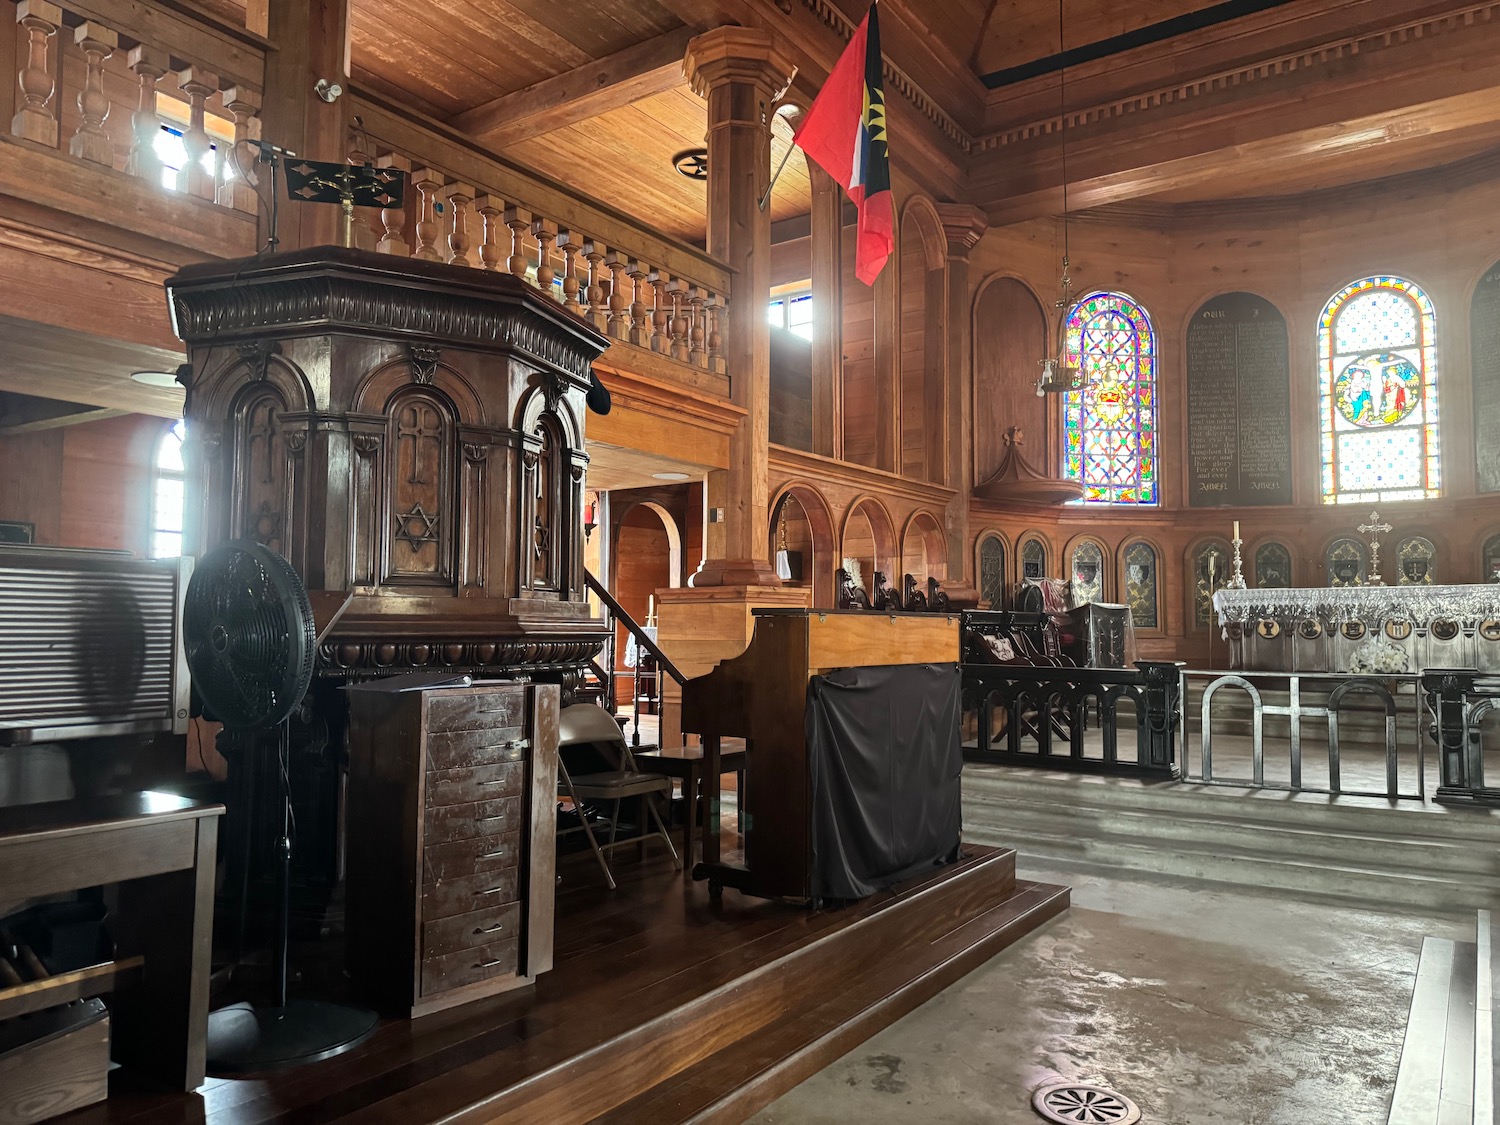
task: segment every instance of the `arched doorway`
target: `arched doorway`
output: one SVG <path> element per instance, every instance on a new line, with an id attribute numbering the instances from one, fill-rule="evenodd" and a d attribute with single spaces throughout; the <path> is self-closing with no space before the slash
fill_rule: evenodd
<path id="1" fill-rule="evenodd" d="M 681 585 L 682 561 L 681 535 L 674 519 L 664 508 L 648 501 L 630 506 L 618 520 L 612 553 L 612 574 L 609 587 L 623 609 L 639 624 L 646 625 L 652 615 L 657 590 Z M 615 668 L 626 669 L 626 636 L 618 629 L 615 641 Z"/>
<path id="2" fill-rule="evenodd" d="M 943 582 L 947 577 L 947 555 L 946 538 L 936 518 L 927 512 L 922 511 L 913 515 L 908 522 L 902 538 L 902 575 L 911 574 L 916 580 L 918 589 L 924 591 L 929 577 Z"/>
<path id="3" fill-rule="evenodd" d="M 784 488 L 772 502 L 769 542 L 770 562 L 778 568 L 778 557 L 784 540 L 787 554 L 785 567 L 777 570 L 788 584 L 812 590 L 812 606 L 833 609 L 836 600 L 834 576 L 836 565 L 833 558 L 835 542 L 831 513 L 822 496 L 812 487 L 805 485 L 791 485 Z"/>
<path id="4" fill-rule="evenodd" d="M 854 503 L 845 519 L 841 540 L 840 565 L 849 572 L 856 584 L 862 586 L 873 600 L 876 572 L 885 573 L 888 585 L 894 588 L 900 584 L 900 575 L 891 573 L 900 562 L 893 522 L 883 506 L 874 498 L 866 498 Z"/>

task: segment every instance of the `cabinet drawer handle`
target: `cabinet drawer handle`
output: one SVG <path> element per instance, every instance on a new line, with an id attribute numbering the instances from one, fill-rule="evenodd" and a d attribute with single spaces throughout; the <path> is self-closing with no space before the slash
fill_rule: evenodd
<path id="1" fill-rule="evenodd" d="M 483 860 L 493 858 L 501 858 L 507 856 L 507 850 L 502 848 L 479 855 L 477 858 Z"/>
<path id="2" fill-rule="evenodd" d="M 474 891 L 474 896 L 477 897 L 491 894 L 500 893 L 504 888 L 500 886 L 497 886 L 486 889 L 478 890 Z"/>
<path id="3" fill-rule="evenodd" d="M 503 923 L 497 923 L 488 927 L 481 928 L 477 928 L 472 932 L 476 935 L 480 935 L 496 933 L 501 931 L 505 928 Z"/>
<path id="4" fill-rule="evenodd" d="M 503 959 L 495 959 L 485 962 L 475 963 L 472 967 L 475 969 L 486 969 L 500 966 L 503 962 Z"/>
<path id="5" fill-rule="evenodd" d="M 499 779 L 494 779 L 486 780 L 481 783 L 482 786 L 488 786 L 505 785 L 511 782 L 511 778 L 501 778 Z"/>
<path id="6" fill-rule="evenodd" d="M 474 822 L 481 824 L 492 822 L 498 822 L 507 819 L 503 814 L 499 815 L 484 817 L 476 817 Z"/>
<path id="7" fill-rule="evenodd" d="M 529 748 L 531 744 L 529 738 L 521 738 L 493 744 L 491 748 L 502 750 L 524 750 Z"/>

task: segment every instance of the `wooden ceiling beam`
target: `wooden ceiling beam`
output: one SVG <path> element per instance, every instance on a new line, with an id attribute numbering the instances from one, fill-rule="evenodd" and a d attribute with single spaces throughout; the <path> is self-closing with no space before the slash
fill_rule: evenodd
<path id="1" fill-rule="evenodd" d="M 513 143 L 572 125 L 684 84 L 682 64 L 688 41 L 698 32 L 693 27 L 683 27 L 493 100 L 452 118 L 451 126 L 482 141 Z"/>
<path id="2" fill-rule="evenodd" d="M 657 6 L 667 10 L 689 27 L 699 31 L 708 30 L 721 25 L 747 23 L 748 5 L 741 0 L 656 0 Z"/>
<path id="3" fill-rule="evenodd" d="M 124 415 L 129 411 L 116 408 L 104 408 L 35 398 L 31 396 L 14 396 L 0 392 L 0 437 L 64 427 Z"/>

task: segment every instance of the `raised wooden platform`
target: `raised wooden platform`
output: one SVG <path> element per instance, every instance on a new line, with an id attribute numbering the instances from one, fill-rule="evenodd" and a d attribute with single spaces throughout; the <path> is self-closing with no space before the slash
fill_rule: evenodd
<path id="1" fill-rule="evenodd" d="M 405 1125 L 431 1121 L 516 1123 L 739 1121 L 1067 907 L 1070 893 L 1063 887 L 1016 881 L 1013 852 L 966 844 L 961 862 L 843 910 L 811 912 L 726 892 L 721 905 L 710 904 L 705 885 L 685 883 L 664 858 L 618 865 L 619 891 L 606 893 L 587 853 L 565 859 L 557 913 L 557 965 L 531 993 L 495 998 L 409 1022 L 389 1021 L 361 1049 L 294 1071 L 245 1080 L 210 1080 L 197 1098 L 114 1089 L 109 1101 L 65 1119 L 70 1122 L 347 1123 Z"/>

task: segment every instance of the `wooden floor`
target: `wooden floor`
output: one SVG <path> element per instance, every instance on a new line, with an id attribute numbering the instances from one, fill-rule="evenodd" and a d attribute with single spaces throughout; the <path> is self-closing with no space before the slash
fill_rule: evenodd
<path id="1" fill-rule="evenodd" d="M 721 904 L 710 904 L 705 884 L 686 882 L 661 853 L 641 864 L 621 853 L 618 891 L 607 893 L 587 852 L 563 860 L 557 923 L 557 967 L 531 993 L 479 1002 L 413 1022 L 389 1021 L 362 1048 L 300 1069 L 243 1080 L 210 1080 L 195 1097 L 144 1092 L 117 1074 L 109 1101 L 59 1120 L 75 1123 L 346 1123 L 404 1125 L 433 1121 L 517 1123 L 739 1121 L 1068 906 L 1067 888 L 1016 881 L 1013 852 L 966 845 L 960 862 L 843 910 L 814 912 L 725 893 Z"/>

